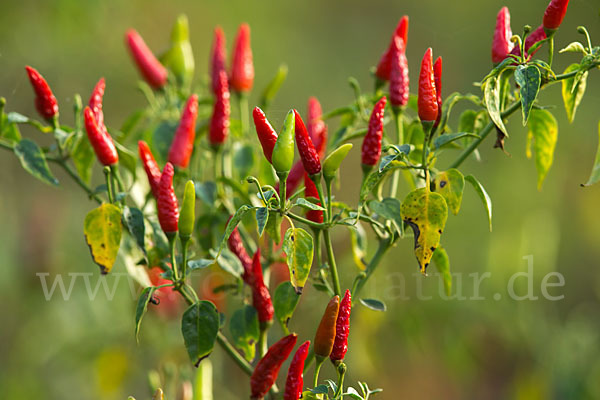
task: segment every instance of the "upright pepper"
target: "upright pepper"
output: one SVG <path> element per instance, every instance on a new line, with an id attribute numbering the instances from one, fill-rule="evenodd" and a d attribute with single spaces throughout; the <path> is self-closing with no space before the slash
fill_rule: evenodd
<path id="1" fill-rule="evenodd" d="M 319 156 L 314 146 L 303 121 L 297 110 L 294 110 L 295 118 L 295 135 L 296 143 L 300 157 L 306 172 L 311 176 L 319 174 L 321 170 L 321 165 Z"/>
<path id="2" fill-rule="evenodd" d="M 409 87 L 409 73 L 407 60 L 405 52 L 405 45 L 401 37 L 394 37 L 391 55 L 390 91 L 390 102 L 393 107 L 403 107 L 408 103 L 410 90 Z"/>
<path id="3" fill-rule="evenodd" d="M 307 129 L 310 137 L 321 159 L 325 156 L 327 144 L 327 126 L 322 119 L 322 109 L 318 100 L 314 97 L 310 97 L 308 101 L 308 120 Z"/>
<path id="4" fill-rule="evenodd" d="M 383 131 L 383 121 L 385 113 L 385 107 L 388 99 L 384 96 L 379 99 L 379 101 L 374 106 L 370 117 L 368 129 L 362 144 L 362 160 L 363 168 L 369 169 L 377 163 L 380 157 Z"/>
<path id="5" fill-rule="evenodd" d="M 233 90 L 239 93 L 250 91 L 253 85 L 254 72 L 252 52 L 250 42 L 250 28 L 248 24 L 241 24 L 238 31 L 234 45 L 234 50 L 232 58 L 232 62 L 230 78 L 230 83 Z"/>
<path id="6" fill-rule="evenodd" d="M 335 295 L 329 302 L 326 308 L 316 333 L 314 341 L 314 351 L 315 355 L 326 359 L 331 353 L 336 335 L 336 324 L 339 307 L 339 296 Z"/>
<path id="7" fill-rule="evenodd" d="M 93 149 L 98 159 L 103 165 L 108 166 L 118 163 L 118 154 L 114 144 L 110 135 L 106 132 L 106 128 L 100 128 L 95 119 L 93 112 L 88 105 L 84 110 L 84 123 L 88 138 Z"/>
<path id="8" fill-rule="evenodd" d="M 283 400 L 298 400 L 301 396 L 303 388 L 303 373 L 305 361 L 309 353 L 310 341 L 306 341 L 301 345 L 300 345 L 293 358 L 289 367 L 286 381 L 285 390 L 283 396 Z"/>
<path id="9" fill-rule="evenodd" d="M 304 175 L 305 192 L 304 193 L 305 197 L 311 197 L 319 200 L 319 195 L 315 184 L 310 178 L 306 172 Z M 306 214 L 307 219 L 316 223 L 323 223 L 323 211 L 319 210 L 308 210 Z M 321 206 L 321 202 L 316 202 L 317 205 Z"/>
<path id="10" fill-rule="evenodd" d="M 330 153 L 327 157 L 323 162 L 323 175 L 326 181 L 333 179 L 342 162 L 346 157 L 349 151 L 352 149 L 353 145 L 351 143 L 347 143 L 342 145 Z"/>
<path id="11" fill-rule="evenodd" d="M 157 202 L 158 219 L 162 229 L 167 235 L 175 233 L 178 231 L 178 222 L 179 218 L 178 203 L 172 184 L 174 169 L 173 165 L 168 161 L 163 170 L 159 183 Z"/>
<path id="12" fill-rule="evenodd" d="M 256 400 L 264 397 L 275 382 L 282 364 L 288 358 L 296 343 L 297 339 L 297 335 L 294 333 L 284 337 L 270 347 L 264 357 L 259 361 L 254 370 L 250 380 L 251 392 L 251 399 Z"/>
<path id="13" fill-rule="evenodd" d="M 438 113 L 434 127 L 438 126 L 440 122 L 442 114 L 442 57 L 438 57 L 435 62 L 433 67 L 434 73 L 434 77 L 436 92 L 438 109 Z"/>
<path id="14" fill-rule="evenodd" d="M 153 194 L 155 198 L 158 198 L 158 192 L 159 184 L 161 176 L 161 172 L 158 165 L 153 156 L 149 147 L 145 141 L 139 140 L 138 145 L 139 155 L 143 165 L 145 171 Z"/>
<path id="15" fill-rule="evenodd" d="M 97 83 L 93 90 L 89 100 L 88 104 L 92 111 L 95 118 L 97 124 L 101 129 L 105 129 L 103 111 L 102 107 L 103 97 L 105 90 L 105 79 L 101 78 Z"/>
<path id="16" fill-rule="evenodd" d="M 183 85 L 189 84 L 193 78 L 195 66 L 194 58 L 192 48 L 189 39 L 189 26 L 187 16 L 182 13 L 177 19 L 173 27 L 171 35 L 171 47 L 166 54 L 164 59 L 166 65 L 174 74 L 179 83 Z"/>
<path id="17" fill-rule="evenodd" d="M 272 301 L 269 291 L 263 280 L 263 273 L 260 258 L 260 249 L 257 249 L 252 260 L 252 282 L 253 280 L 252 288 L 253 306 L 257 311 L 259 322 L 262 324 L 267 323 L 272 320 L 274 312 Z"/>
<path id="18" fill-rule="evenodd" d="M 230 96 L 227 79 L 225 71 L 221 71 L 219 75 L 219 84 L 217 90 L 215 103 L 209 129 L 209 142 L 214 147 L 219 147 L 224 143 L 227 137 L 229 128 L 230 108 Z"/>
<path id="19" fill-rule="evenodd" d="M 193 181 L 191 180 L 186 182 L 183 199 L 178 226 L 180 237 L 185 240 L 189 240 L 193 232 L 195 219 L 195 187 Z"/>
<path id="20" fill-rule="evenodd" d="M 188 98 L 181 116 L 180 122 L 175 134 L 169 150 L 168 159 L 172 164 L 181 168 L 185 168 L 187 167 L 194 148 L 195 133 L 196 127 L 196 122 L 198 111 L 198 96 L 195 93 Z"/>
<path id="21" fill-rule="evenodd" d="M 543 19 L 543 25 L 549 34 L 559 28 L 564 18 L 567 11 L 569 0 L 551 0 L 545 11 Z"/>
<path id="22" fill-rule="evenodd" d="M 212 89 L 215 96 L 218 92 L 219 78 L 220 72 L 226 70 L 226 62 L 225 39 L 224 33 L 221 27 L 217 26 L 214 30 L 214 37 L 211 54 L 210 72 L 211 76 Z"/>
<path id="23" fill-rule="evenodd" d="M 492 61 L 494 65 L 503 61 L 512 50 L 514 46 L 513 42 L 511 41 L 512 33 L 510 21 L 510 13 L 508 7 L 504 7 L 498 12 L 493 39 L 491 53 L 492 51 Z"/>
<path id="24" fill-rule="evenodd" d="M 392 66 L 392 54 L 395 38 L 400 37 L 403 41 L 403 42 L 406 47 L 407 41 L 408 30 L 409 24 L 409 16 L 403 16 L 400 20 L 395 30 L 389 45 L 387 49 L 383 54 L 377 66 L 376 73 L 375 73 L 377 78 L 383 81 L 386 81 L 390 79 L 390 77 Z"/>
<path id="25" fill-rule="evenodd" d="M 133 29 L 129 29 L 126 33 L 126 43 L 133 59 L 142 75 L 148 84 L 155 89 L 158 89 L 162 87 L 166 84 L 168 73 L 166 69 L 157 59 L 148 47 L 141 36 Z"/>
<path id="26" fill-rule="evenodd" d="M 430 122 L 436 121 L 438 114 L 438 109 L 437 96 L 433 68 L 432 49 L 428 48 L 424 55 L 421 65 L 418 94 L 418 114 L 421 121 Z"/>
<path id="27" fill-rule="evenodd" d="M 246 250 L 237 227 L 236 227 L 228 239 L 228 247 L 237 257 L 240 261 L 244 269 L 244 272 L 242 276 L 243 279 L 248 285 L 253 286 L 253 275 L 252 270 L 253 262 Z"/>
<path id="28" fill-rule="evenodd" d="M 352 302 L 351 299 L 351 294 L 349 290 L 346 290 L 345 294 L 340 304 L 339 310 L 336 323 L 336 334 L 334 344 L 330 356 L 331 361 L 336 364 L 343 360 L 348 349 L 347 344 L 349 332 L 349 326 Z"/>
<path id="29" fill-rule="evenodd" d="M 49 122 L 58 116 L 58 106 L 57 101 L 47 82 L 36 69 L 29 66 L 26 66 L 25 68 L 36 96 L 35 101 L 35 106 L 39 114 Z"/>
<path id="30" fill-rule="evenodd" d="M 273 150 L 278 137 L 277 132 L 273 128 L 267 119 L 265 114 L 259 107 L 255 107 L 253 111 L 253 118 L 256 129 L 257 135 L 260 142 L 266 159 L 271 163 L 272 159 Z"/>
<path id="31" fill-rule="evenodd" d="M 526 58 L 528 59 L 534 55 L 539 49 L 539 46 L 533 53 L 529 54 L 530 48 L 535 44 L 547 38 L 547 36 L 543 25 L 541 25 L 528 35 L 525 41 L 525 48 Z M 521 50 L 518 45 L 512 49 L 511 54 L 519 56 L 521 55 Z"/>
<path id="32" fill-rule="evenodd" d="M 271 163 L 278 174 L 281 174 L 289 172 L 293 164 L 294 154 L 294 133 L 296 128 L 296 117 L 293 111 L 289 111 L 285 118 L 282 130 L 276 140 L 272 153 Z"/>

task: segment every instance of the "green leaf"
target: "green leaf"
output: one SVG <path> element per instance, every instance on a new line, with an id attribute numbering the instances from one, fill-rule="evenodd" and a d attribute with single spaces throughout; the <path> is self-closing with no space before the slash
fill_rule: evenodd
<path id="1" fill-rule="evenodd" d="M 401 205 L 399 200 L 394 198 L 384 198 L 381 202 L 373 200 L 369 203 L 369 207 L 376 213 L 385 219 L 391 221 L 396 224 L 398 231 L 402 234 L 403 223 L 402 219 L 400 215 L 400 209 Z"/>
<path id="2" fill-rule="evenodd" d="M 458 169 L 450 169 L 440 173 L 436 177 L 435 181 L 436 192 L 440 193 L 444 198 L 451 212 L 455 215 L 457 215 L 460 209 L 465 183 L 463 174 Z"/>
<path id="3" fill-rule="evenodd" d="M 374 299 L 360 299 L 361 304 L 362 304 L 368 308 L 375 311 L 386 311 L 387 309 L 386 305 L 382 301 Z"/>
<path id="4" fill-rule="evenodd" d="M 353 226 L 349 226 L 351 238 L 351 245 L 353 258 L 355 263 L 358 268 L 362 271 L 366 270 L 367 264 L 366 260 L 367 250 L 367 238 L 366 233 L 359 221 Z"/>
<path id="5" fill-rule="evenodd" d="M 15 155 L 19 158 L 21 164 L 25 170 L 35 177 L 44 182 L 51 185 L 58 185 L 58 180 L 53 175 L 49 168 L 44 154 L 36 143 L 28 139 L 23 139 L 15 146 L 14 151 Z"/>
<path id="6" fill-rule="evenodd" d="M 297 294 L 301 294 L 306 281 L 309 275 L 313 259 L 313 239 L 311 235 L 301 228 L 289 228 L 286 232 L 282 248 L 287 256 L 287 262 L 290 274 L 291 282 Z"/>
<path id="7" fill-rule="evenodd" d="M 572 123 L 575 117 L 576 111 L 581 101 L 586 89 L 588 72 L 586 71 L 576 85 L 575 80 L 575 76 L 562 81 L 562 95 L 569 122 Z M 571 64 L 564 72 L 564 74 L 576 71 L 580 68 L 580 64 Z"/>
<path id="8" fill-rule="evenodd" d="M 218 265 L 225 271 L 238 278 L 242 276 L 244 269 L 240 261 L 228 248 L 223 248 L 219 257 L 212 248 L 209 252 L 212 257 L 214 257 Z"/>
<path id="9" fill-rule="evenodd" d="M 168 152 L 178 125 L 178 121 L 162 121 L 156 128 L 153 133 L 152 140 L 153 153 L 156 157 L 159 164 L 164 164 L 166 161 L 168 156 Z"/>
<path id="10" fill-rule="evenodd" d="M 258 231 L 259 236 L 262 236 L 263 233 L 267 224 L 269 215 L 268 208 L 265 207 L 261 207 L 256 210 L 256 214 L 255 215 L 257 223 Z"/>
<path id="11" fill-rule="evenodd" d="M 587 53 L 584 46 L 579 42 L 572 42 L 564 48 L 559 51 L 559 53 L 572 52 L 579 52 L 584 54 L 588 54 Z"/>
<path id="12" fill-rule="evenodd" d="M 218 250 L 215 255 L 215 259 L 217 259 L 221 253 L 226 247 L 229 237 L 237 226 L 246 213 L 255 208 L 248 205 L 243 205 L 236 211 L 229 221 L 226 227 L 225 232 L 220 242 Z"/>
<path id="13" fill-rule="evenodd" d="M 119 157 L 119 164 L 126 168 L 131 174 L 134 180 L 136 176 L 136 170 L 137 156 L 131 151 L 116 141 L 114 141 L 115 146 Z"/>
<path id="14" fill-rule="evenodd" d="M 269 212 L 269 216 L 266 227 L 266 231 L 269 236 L 274 242 L 278 246 L 281 242 L 281 230 L 282 216 L 277 210 L 273 210 Z"/>
<path id="15" fill-rule="evenodd" d="M 129 115 L 126 119 L 121 126 L 120 130 L 121 134 L 118 139 L 123 142 L 133 131 L 133 130 L 142 119 L 145 115 L 145 110 L 138 110 Z"/>
<path id="16" fill-rule="evenodd" d="M 491 199 L 481 183 L 472 175 L 469 175 L 464 178 L 466 182 L 469 182 L 473 187 L 483 203 L 486 210 L 487 215 L 489 224 L 490 231 L 492 231 L 492 203 Z"/>
<path id="17" fill-rule="evenodd" d="M 541 190 L 543 182 L 553 162 L 553 157 L 558 135 L 558 125 L 553 115 L 548 110 L 533 110 L 531 114 L 528 134 L 532 136 L 534 140 L 535 160 L 536 167 L 538 174 L 538 190 Z"/>
<path id="18" fill-rule="evenodd" d="M 244 179 L 250 174 L 255 162 L 255 151 L 253 147 L 249 144 L 245 144 L 243 145 L 239 142 L 235 142 L 233 152 L 233 161 L 235 168 L 234 170 L 239 178 L 240 179 Z"/>
<path id="19" fill-rule="evenodd" d="M 327 394 L 329 390 L 326 384 L 321 384 L 316 387 L 309 390 L 314 394 Z"/>
<path id="20" fill-rule="evenodd" d="M 298 198 L 296 201 L 295 206 L 299 206 L 308 210 L 324 211 L 326 209 L 319 205 L 312 202 L 304 198 Z"/>
<path id="21" fill-rule="evenodd" d="M 434 149 L 437 150 L 450 143 L 463 138 L 468 137 L 478 138 L 479 136 L 475 134 L 466 132 L 460 132 L 458 133 L 443 134 L 437 137 L 433 140 Z"/>
<path id="22" fill-rule="evenodd" d="M 206 206 L 211 206 L 215 203 L 216 199 L 216 185 L 213 181 L 201 182 L 194 182 L 196 192 L 196 196 L 204 202 Z"/>
<path id="23" fill-rule="evenodd" d="M 123 210 L 123 223 L 127 229 L 135 240 L 137 245 L 145 252 L 145 227 L 143 214 L 140 210 L 136 208 L 132 208 L 125 206 Z"/>
<path id="24" fill-rule="evenodd" d="M 449 259 L 447 253 L 443 247 L 439 246 L 436 250 L 433 255 L 432 260 L 436 267 L 442 278 L 445 290 L 446 295 L 449 296 L 451 295 L 452 281 L 452 276 L 450 272 L 450 266 Z"/>
<path id="25" fill-rule="evenodd" d="M 476 105 L 480 105 L 480 100 L 476 95 L 470 94 L 463 95 L 457 92 L 454 92 L 447 97 L 443 102 L 441 113 L 442 113 L 438 129 L 439 132 L 443 132 L 448 120 L 453 107 L 458 102 L 462 100 L 467 100 L 471 102 Z"/>
<path id="26" fill-rule="evenodd" d="M 587 183 L 581 185 L 584 186 L 588 186 L 592 185 L 596 183 L 600 180 L 600 122 L 598 128 L 599 138 L 599 142 L 593 168 Z"/>
<path id="27" fill-rule="evenodd" d="M 148 304 L 151 300 L 153 295 L 156 290 L 156 288 L 152 286 L 145 288 L 140 295 L 137 305 L 136 309 L 136 313 L 135 332 L 136 341 L 139 342 L 139 333 L 142 319 L 145 314 L 147 310 Z"/>
<path id="28" fill-rule="evenodd" d="M 263 92 L 259 103 L 261 108 L 266 112 L 274 98 L 279 91 L 282 85 L 285 81 L 287 76 L 288 70 L 287 65 L 283 64 L 279 66 L 278 70 L 273 78 L 266 87 Z"/>
<path id="29" fill-rule="evenodd" d="M 438 193 L 431 192 L 426 188 L 420 188 L 409 193 L 403 202 L 401 208 L 401 213 L 403 220 L 413 229 L 415 242 L 414 247 L 415 254 L 422 273 L 425 273 L 426 269 L 430 262 L 433 253 L 438 246 L 447 219 L 448 209 L 446 202 L 443 196 Z"/>
<path id="30" fill-rule="evenodd" d="M 27 123 L 31 120 L 28 117 L 16 112 L 9 112 L 7 115 L 7 119 L 8 123 L 21 124 Z"/>
<path id="31" fill-rule="evenodd" d="M 290 281 L 283 282 L 276 288 L 273 299 L 273 303 L 275 315 L 277 319 L 286 333 L 288 332 L 288 323 L 299 301 L 300 297 L 296 292 Z"/>
<path id="32" fill-rule="evenodd" d="M 74 163 L 76 169 L 82 179 L 85 183 L 90 184 L 92 175 L 92 168 L 95 159 L 95 155 L 87 137 L 85 134 L 80 134 L 72 153 L 71 157 Z"/>
<path id="33" fill-rule="evenodd" d="M 194 270 L 203 269 L 212 265 L 216 263 L 214 259 L 199 259 L 197 260 L 189 260 L 188 263 L 188 267 L 190 270 Z"/>
<path id="34" fill-rule="evenodd" d="M 206 357 L 212 352 L 219 328 L 219 315 L 214 304 L 208 301 L 199 301 L 188 308 L 183 314 L 181 328 L 184 342 L 191 360 L 198 366 L 202 359 Z"/>
<path id="35" fill-rule="evenodd" d="M 255 344 L 258 342 L 260 333 L 257 312 L 254 307 L 246 304 L 243 308 L 236 310 L 232 315 L 229 326 L 233 341 L 234 346 L 242 351 L 246 360 L 250 362 L 255 358 Z"/>
<path id="36" fill-rule="evenodd" d="M 110 272 L 115 261 L 120 245 L 122 232 L 121 217 L 121 213 L 120 208 L 112 204 L 102 204 L 97 208 L 89 212 L 86 217 L 84 223 L 84 232 L 86 241 L 90 249 L 91 254 L 94 261 L 100 268 L 103 275 Z"/>
<path id="37" fill-rule="evenodd" d="M 500 130 L 508 137 L 508 133 L 504 124 L 502 120 L 500 109 L 500 80 L 496 77 L 491 77 L 485 84 L 484 90 L 485 104 L 489 115 L 491 119 Z"/>
<path id="38" fill-rule="evenodd" d="M 0 136 L 12 142 L 19 142 L 21 139 L 21 134 L 18 125 L 14 123 L 8 123 L 6 115 L 0 112 Z"/>
<path id="39" fill-rule="evenodd" d="M 527 122 L 529 118 L 530 112 L 536 99 L 540 89 L 541 79 L 541 74 L 537 66 L 533 65 L 525 66 L 521 65 L 517 67 L 514 75 L 516 83 L 520 86 L 520 91 L 523 119 L 523 126 L 527 125 Z"/>

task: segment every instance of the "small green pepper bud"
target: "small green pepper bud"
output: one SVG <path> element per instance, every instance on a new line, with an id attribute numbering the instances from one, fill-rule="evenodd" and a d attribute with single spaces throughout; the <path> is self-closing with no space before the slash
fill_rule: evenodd
<path id="1" fill-rule="evenodd" d="M 272 164 L 278 174 L 288 173 L 292 167 L 294 159 L 294 146 L 295 124 L 295 118 L 294 111 L 290 110 L 286 117 L 281 131 L 274 146 L 272 156 Z"/>
<path id="2" fill-rule="evenodd" d="M 339 147 L 327 156 L 323 163 L 323 174 L 325 179 L 329 180 L 333 179 L 342 162 L 346 157 L 348 153 L 354 145 L 348 143 Z"/>
<path id="3" fill-rule="evenodd" d="M 188 18 L 183 14 L 177 18 L 171 34 L 171 47 L 165 55 L 164 59 L 164 63 L 174 74 L 181 85 L 188 85 L 193 78 L 195 66 L 194 58 L 189 38 Z"/>
<path id="4" fill-rule="evenodd" d="M 179 221 L 179 232 L 182 239 L 189 239 L 193 232 L 194 227 L 195 215 L 195 187 L 193 181 L 189 180 L 185 186 L 183 201 Z"/>

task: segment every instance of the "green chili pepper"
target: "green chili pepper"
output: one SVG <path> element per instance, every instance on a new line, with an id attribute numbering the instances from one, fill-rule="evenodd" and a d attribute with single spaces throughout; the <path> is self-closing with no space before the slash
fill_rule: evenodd
<path id="1" fill-rule="evenodd" d="M 186 184 L 184 194 L 182 206 L 180 214 L 179 225 L 179 230 L 180 236 L 184 239 L 190 237 L 193 232 L 194 227 L 195 215 L 195 187 L 193 181 L 189 180 Z"/>
<path id="2" fill-rule="evenodd" d="M 294 112 L 292 109 L 287 115 L 280 133 L 275 144 L 272 155 L 272 164 L 278 174 L 289 172 L 293 164 L 294 158 L 294 146 L 295 124 L 295 117 Z"/>
<path id="3" fill-rule="evenodd" d="M 164 58 L 164 63 L 174 74 L 181 85 L 189 84 L 194 74 L 195 63 L 191 46 L 189 39 L 189 29 L 187 16 L 182 14 L 177 19 L 171 33 L 171 47 L 166 54 Z"/>
<path id="4" fill-rule="evenodd" d="M 354 145 L 347 143 L 339 147 L 329 154 L 323 162 L 323 174 L 326 180 L 333 179 L 342 162 L 346 157 L 348 153 Z"/>

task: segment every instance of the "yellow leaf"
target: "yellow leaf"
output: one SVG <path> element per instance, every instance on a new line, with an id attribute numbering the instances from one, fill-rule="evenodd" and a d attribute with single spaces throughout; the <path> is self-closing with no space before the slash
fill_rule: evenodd
<path id="1" fill-rule="evenodd" d="M 449 209 L 451 210 L 454 215 L 457 215 L 460 209 L 465 183 L 464 177 L 462 173 L 456 169 L 450 169 L 440 173 L 436 177 L 435 182 L 436 192 L 441 194 L 445 199 Z"/>
<path id="2" fill-rule="evenodd" d="M 84 234 L 94 262 L 100 266 L 102 274 L 107 274 L 111 270 L 116 258 L 119 249 L 122 232 L 121 217 L 121 213 L 119 208 L 112 204 L 103 204 L 87 214 L 84 223 Z"/>

